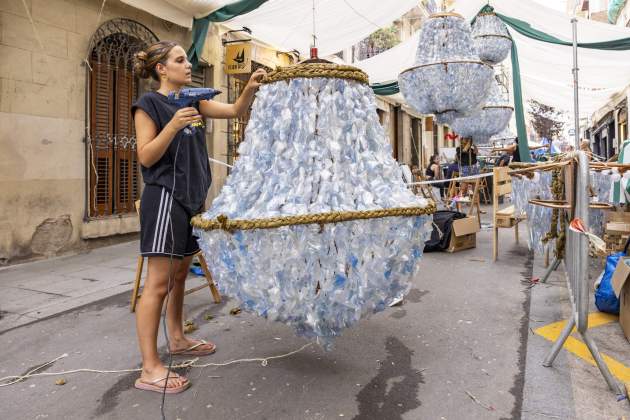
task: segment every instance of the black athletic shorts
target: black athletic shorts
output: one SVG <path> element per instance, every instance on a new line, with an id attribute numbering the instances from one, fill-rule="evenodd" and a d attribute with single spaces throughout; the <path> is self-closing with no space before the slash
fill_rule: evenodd
<path id="1" fill-rule="evenodd" d="M 173 198 L 171 194 L 166 188 L 156 185 L 145 185 L 142 195 L 140 209 L 141 237 L 140 250 L 142 256 L 172 256 L 179 259 L 196 254 L 199 250 L 197 239 L 192 233 L 192 227 L 190 223 L 193 214 L 191 214 Z"/>

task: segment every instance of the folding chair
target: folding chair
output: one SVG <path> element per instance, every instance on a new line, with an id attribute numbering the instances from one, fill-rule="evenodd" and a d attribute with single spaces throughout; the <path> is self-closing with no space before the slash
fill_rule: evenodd
<path id="1" fill-rule="evenodd" d="M 221 296 L 213 280 L 202 252 L 199 252 L 194 255 L 198 260 L 203 271 L 209 288 L 214 301 L 217 304 L 221 302 Z M 139 254 L 137 262 L 137 267 L 133 291 L 132 292 L 130 309 L 131 313 L 135 312 L 137 301 L 141 296 L 139 292 L 144 262 L 144 257 Z M 187 295 L 202 289 L 206 287 L 206 285 L 201 285 L 192 288 L 185 291 L 185 295 Z M 139 215 L 140 200 L 136 200 L 135 205 L 136 209 Z"/>

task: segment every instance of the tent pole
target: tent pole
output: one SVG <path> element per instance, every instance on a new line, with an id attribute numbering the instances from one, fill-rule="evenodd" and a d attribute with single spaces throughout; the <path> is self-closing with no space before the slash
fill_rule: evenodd
<path id="1" fill-rule="evenodd" d="M 578 76 L 577 53 L 577 20 L 575 16 L 571 20 L 572 25 L 573 39 L 573 67 L 574 89 L 574 116 L 575 120 L 574 122 L 575 126 L 574 130 L 575 140 L 575 146 L 576 152 L 580 147 L 579 117 L 578 90 Z"/>

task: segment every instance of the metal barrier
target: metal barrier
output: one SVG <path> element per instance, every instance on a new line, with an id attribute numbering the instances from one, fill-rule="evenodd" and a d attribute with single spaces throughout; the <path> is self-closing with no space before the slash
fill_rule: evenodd
<path id="1" fill-rule="evenodd" d="M 549 368 L 574 328 L 579 332 L 611 390 L 618 395 L 625 395 L 624 390 L 611 374 L 588 330 L 589 299 L 588 262 L 589 257 L 588 252 L 589 245 L 587 236 L 569 229 L 569 223 L 567 223 L 564 261 L 567 283 L 572 309 L 572 314 L 542 365 Z M 568 217 L 569 221 L 579 217 L 587 229 L 589 205 L 588 187 L 589 183 L 589 162 L 587 157 L 582 151 L 575 154 L 578 163 L 566 167 L 568 171 L 572 171 L 571 177 L 573 181 L 565 184 L 571 191 L 564 191 L 570 205 L 570 210 L 565 211 L 563 217 Z M 548 269 L 543 281 L 559 266 L 560 262 L 557 258 Z"/>

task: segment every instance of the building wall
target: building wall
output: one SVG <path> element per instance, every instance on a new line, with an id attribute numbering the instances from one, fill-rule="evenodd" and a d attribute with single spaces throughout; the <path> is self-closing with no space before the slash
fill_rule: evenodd
<path id="1" fill-rule="evenodd" d="M 39 43 L 21 0 L 2 0 L 0 4 L 0 55 L 4 58 L 0 62 L 0 190 L 4 194 L 0 204 L 0 263 L 35 254 L 50 255 L 76 247 L 83 238 L 139 231 L 137 216 L 116 217 L 102 221 L 84 222 L 86 188 L 85 183 L 85 146 L 84 142 L 86 69 L 83 63 L 86 56 L 90 37 L 98 27 L 97 18 L 102 2 L 98 0 L 25 0 L 34 21 L 36 30 L 43 45 Z M 161 39 L 175 40 L 186 47 L 190 44 L 190 33 L 184 29 L 126 5 L 117 0 L 108 0 L 99 23 L 117 17 L 126 17 L 146 25 Z"/>

